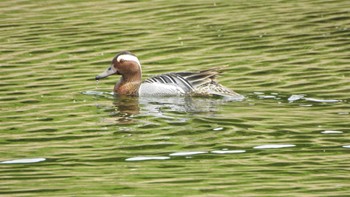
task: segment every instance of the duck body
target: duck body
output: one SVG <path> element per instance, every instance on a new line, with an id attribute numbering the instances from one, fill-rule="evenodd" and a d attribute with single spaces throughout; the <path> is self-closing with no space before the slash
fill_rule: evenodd
<path id="1" fill-rule="evenodd" d="M 129 52 L 125 51 L 119 53 L 112 61 L 112 65 L 104 72 L 94 78 L 97 80 L 116 74 L 122 75 L 120 80 L 116 84 L 114 88 L 114 92 L 119 95 L 125 95 L 145 97 L 184 96 L 188 95 L 191 96 L 218 96 L 229 97 L 235 100 L 241 100 L 245 97 L 221 85 L 215 81 L 215 77 L 219 74 L 220 68 L 216 68 L 194 72 L 176 72 L 163 74 L 151 77 L 143 81 L 141 79 L 142 68 L 140 62 L 136 56 Z"/>

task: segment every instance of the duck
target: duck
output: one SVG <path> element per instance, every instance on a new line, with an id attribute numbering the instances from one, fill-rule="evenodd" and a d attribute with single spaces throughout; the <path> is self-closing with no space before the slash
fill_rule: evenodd
<path id="1" fill-rule="evenodd" d="M 229 89 L 218 83 L 215 79 L 222 69 L 220 68 L 214 68 L 205 70 L 190 72 L 174 72 L 157 75 L 142 81 L 142 69 L 141 64 L 136 55 L 128 51 L 121 51 L 113 59 L 111 65 L 103 72 L 95 77 L 95 80 L 99 80 L 112 75 L 121 75 L 120 80 L 114 85 L 114 94 L 121 95 L 145 97 L 183 96 L 215 96 L 228 97 L 235 100 L 241 100 L 245 97 Z"/>

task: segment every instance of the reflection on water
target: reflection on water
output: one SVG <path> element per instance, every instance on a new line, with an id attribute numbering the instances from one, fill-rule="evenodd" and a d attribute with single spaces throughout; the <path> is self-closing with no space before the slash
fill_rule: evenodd
<path id="1" fill-rule="evenodd" d="M 97 91 L 92 91 L 88 90 L 81 93 L 85 95 L 95 96 L 103 98 L 113 99 L 113 103 L 114 107 L 113 109 L 107 106 L 100 106 L 100 108 L 105 108 L 105 111 L 110 113 L 111 116 L 116 117 L 119 123 L 125 123 L 132 122 L 132 117 L 139 114 L 141 109 L 143 114 L 151 115 L 157 117 L 165 117 L 164 112 L 168 112 L 187 113 L 212 113 L 216 112 L 218 107 L 223 104 L 229 102 L 236 102 L 238 101 L 227 100 L 223 98 L 188 97 L 143 97 L 139 98 L 139 97 L 111 95 L 109 93 Z M 220 128 L 216 128 L 215 130 L 220 130 Z"/>
<path id="2" fill-rule="evenodd" d="M 115 105 L 117 111 L 121 114 L 127 114 L 132 115 L 139 114 L 140 109 L 139 104 L 139 98 L 137 97 L 116 97 L 114 100 L 113 104 Z"/>
<path id="3" fill-rule="evenodd" d="M 350 140 L 349 115 L 349 84 L 350 30 L 349 1 L 341 0 L 319 1 L 315 0 L 287 1 L 274 2 L 257 0 L 249 1 L 210 0 L 134 1 L 27 1 L 1 0 L 0 5 L 0 62 L 1 72 L 0 101 L 0 177 L 1 181 L 0 196 L 234 196 L 348 196 L 350 192 L 348 173 Z M 129 50 L 137 54 L 142 61 L 144 78 L 163 73 L 201 70 L 226 65 L 227 69 L 217 79 L 221 84 L 246 96 L 245 100 L 238 102 L 223 98 L 200 98 L 192 97 L 158 98 L 114 97 L 111 91 L 117 78 L 112 76 L 101 83 L 91 80 L 96 73 L 110 65 L 110 57 L 123 50 Z"/>
<path id="4" fill-rule="evenodd" d="M 140 161 L 155 160 L 163 160 L 170 159 L 170 157 L 165 157 L 155 156 L 151 157 L 153 156 L 140 156 L 136 157 L 128 158 L 124 161 Z"/>
<path id="5" fill-rule="evenodd" d="M 211 151 L 211 153 L 218 154 L 225 154 L 240 153 L 244 153 L 247 151 L 243 150 L 217 150 L 215 151 Z"/>
<path id="6" fill-rule="evenodd" d="M 225 103 L 226 101 L 222 99 L 209 98 L 193 97 L 183 97 L 153 98 L 149 97 L 151 98 L 140 98 L 140 102 L 142 106 L 146 109 L 145 110 L 152 113 L 152 112 L 161 114 L 162 109 L 166 109 L 170 111 L 179 112 L 195 113 L 206 112 L 213 112 L 217 111 L 217 107 L 221 104 Z"/>
<path id="7" fill-rule="evenodd" d="M 194 151 L 192 152 L 179 152 L 171 153 L 170 156 L 191 156 L 201 154 L 205 154 L 208 152 L 200 151 Z"/>
<path id="8" fill-rule="evenodd" d="M 328 131 L 323 131 L 320 133 L 327 134 L 341 134 L 344 132 L 340 131 L 336 131 L 326 130 Z"/>
<path id="9" fill-rule="evenodd" d="M 2 164 L 28 164 L 33 163 L 42 162 L 46 160 L 45 158 L 32 158 L 28 159 L 19 159 L 6 161 L 0 162 Z"/>
<path id="10" fill-rule="evenodd" d="M 267 144 L 269 145 L 264 145 L 253 147 L 255 149 L 271 149 L 282 148 L 286 148 L 293 147 L 296 145 L 290 144 Z"/>
<path id="11" fill-rule="evenodd" d="M 224 99 L 216 98 L 194 97 L 142 97 L 119 96 L 115 96 L 113 103 L 115 107 L 115 111 L 112 115 L 118 118 L 118 122 L 122 123 L 126 123 L 132 121 L 132 117 L 140 113 L 142 107 L 142 114 L 145 115 L 145 114 L 161 118 L 166 116 L 163 112 L 189 113 L 199 113 L 214 114 L 219 106 L 225 103 L 230 102 L 237 102 L 235 101 L 228 101 Z M 93 95 L 103 95 L 103 93 L 97 92 Z"/>

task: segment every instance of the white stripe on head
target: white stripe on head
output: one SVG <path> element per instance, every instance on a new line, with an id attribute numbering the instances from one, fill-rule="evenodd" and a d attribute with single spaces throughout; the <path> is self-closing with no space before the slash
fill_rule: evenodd
<path id="1" fill-rule="evenodd" d="M 132 61 L 137 62 L 141 69 L 141 64 L 137 57 L 129 54 L 122 54 L 124 55 L 119 55 L 117 59 L 118 62 L 122 61 L 120 60 Z"/>

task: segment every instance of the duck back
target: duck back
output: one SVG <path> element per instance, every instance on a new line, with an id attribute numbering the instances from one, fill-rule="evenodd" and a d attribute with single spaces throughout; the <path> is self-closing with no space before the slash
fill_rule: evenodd
<path id="1" fill-rule="evenodd" d="M 148 79 L 143 82 L 139 90 L 139 96 L 180 96 L 184 95 L 199 96 L 211 96 L 215 95 L 222 96 L 230 96 L 242 98 L 243 96 L 240 95 L 221 85 L 215 81 L 215 77 L 218 75 L 220 68 L 216 68 L 212 69 L 195 72 L 177 72 L 164 74 L 155 76 Z"/>

